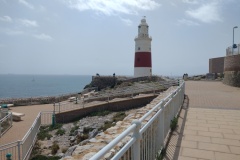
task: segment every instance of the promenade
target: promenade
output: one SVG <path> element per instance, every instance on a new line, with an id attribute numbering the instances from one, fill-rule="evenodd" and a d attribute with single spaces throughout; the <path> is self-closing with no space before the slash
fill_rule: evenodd
<path id="1" fill-rule="evenodd" d="M 165 158 L 167 160 L 240 160 L 240 88 L 233 87 L 225 85 L 221 82 L 201 81 L 186 81 L 186 93 L 187 97 L 182 110 L 180 114 L 178 126 L 177 130 L 172 135 L 167 147 L 167 152 Z M 53 111 L 53 107 L 52 103 L 47 105 L 40 105 L 17 107 L 13 107 L 10 109 L 14 112 L 23 112 L 25 115 L 20 122 L 13 122 L 13 127 L 5 134 L 0 139 L 0 145 L 22 139 L 25 134 L 32 124 L 37 115 L 41 111 Z"/>
<path id="2" fill-rule="evenodd" d="M 179 117 L 178 128 L 173 134 L 168 144 L 165 159 L 187 160 L 240 160 L 240 88 L 233 87 L 225 85 L 221 82 L 201 81 L 186 81 L 186 92 L 187 98 Z"/>

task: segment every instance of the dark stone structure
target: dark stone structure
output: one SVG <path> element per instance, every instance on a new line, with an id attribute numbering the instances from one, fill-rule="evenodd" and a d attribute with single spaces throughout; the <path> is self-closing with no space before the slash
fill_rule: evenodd
<path id="1" fill-rule="evenodd" d="M 237 87 L 240 87 L 240 55 L 229 55 L 231 56 L 226 56 L 224 62 L 224 76 L 223 83 L 229 85 Z"/>
<path id="2" fill-rule="evenodd" d="M 223 73 L 224 71 L 224 58 L 226 57 L 217 57 L 219 58 L 215 58 L 209 59 L 209 73 Z"/>

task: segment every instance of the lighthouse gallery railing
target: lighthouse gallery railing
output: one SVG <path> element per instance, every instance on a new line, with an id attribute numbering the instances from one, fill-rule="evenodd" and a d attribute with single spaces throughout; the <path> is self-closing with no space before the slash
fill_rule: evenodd
<path id="1" fill-rule="evenodd" d="M 181 82 L 180 86 L 173 92 L 167 97 L 161 101 L 153 108 L 141 118 L 132 122 L 131 126 L 129 127 L 117 137 L 106 146 L 93 156 L 90 160 L 98 160 L 104 157 L 108 153 L 112 151 L 117 144 L 130 135 L 131 139 L 113 156 L 112 160 L 116 160 L 122 158 L 126 160 L 150 160 L 155 159 L 156 154 L 163 148 L 165 147 L 164 141 L 168 136 L 170 132 L 170 125 L 171 121 L 179 112 L 183 103 L 184 99 L 185 87 L 185 83 Z M 146 124 L 142 125 L 142 124 L 151 114 L 155 114 L 152 117 Z"/>

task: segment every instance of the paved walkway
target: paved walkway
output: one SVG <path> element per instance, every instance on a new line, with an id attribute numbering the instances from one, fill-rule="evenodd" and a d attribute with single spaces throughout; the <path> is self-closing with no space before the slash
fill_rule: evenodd
<path id="1" fill-rule="evenodd" d="M 178 128 L 173 134 L 169 142 L 168 141 L 167 153 L 165 159 L 192 160 L 240 160 L 240 88 L 231 87 L 225 85 L 220 82 L 196 81 L 186 81 L 186 92 L 187 98 L 180 114 Z"/>

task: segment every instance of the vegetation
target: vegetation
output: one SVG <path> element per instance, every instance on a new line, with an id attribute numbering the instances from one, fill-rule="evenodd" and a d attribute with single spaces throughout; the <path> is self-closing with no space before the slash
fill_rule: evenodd
<path id="1" fill-rule="evenodd" d="M 40 131 L 37 136 L 38 138 L 38 140 L 44 140 L 46 138 L 49 140 L 52 136 L 53 135 L 49 134 L 49 131 L 52 131 L 56 129 L 60 129 L 62 126 L 62 124 L 57 124 L 54 126 L 49 125 L 45 126 L 41 126 L 40 129 Z M 58 132 L 63 133 L 61 131 Z"/>
<path id="2" fill-rule="evenodd" d="M 42 155 L 37 155 L 30 159 L 31 160 L 58 160 L 61 158 L 57 156 L 52 156 L 50 157 Z"/>
<path id="3" fill-rule="evenodd" d="M 166 153 L 166 149 L 164 147 L 159 154 L 159 151 L 156 156 L 156 160 L 163 160 L 164 157 Z"/>
<path id="4" fill-rule="evenodd" d="M 61 135 L 61 137 L 64 133 L 65 135 L 65 130 L 60 128 L 60 130 L 59 128 L 55 134 L 56 135 Z"/>
<path id="5" fill-rule="evenodd" d="M 102 111 L 100 111 L 91 113 L 89 116 L 105 116 L 111 113 L 110 111 L 106 110 Z"/>
<path id="6" fill-rule="evenodd" d="M 58 144 L 55 142 L 53 142 L 53 144 L 51 148 L 51 152 L 54 156 L 60 148 Z"/>
<path id="7" fill-rule="evenodd" d="M 98 130 L 103 130 L 104 131 L 111 127 L 115 125 L 116 124 L 112 122 L 115 122 L 122 121 L 126 116 L 125 112 L 118 112 L 114 115 L 113 120 L 114 121 L 106 121 L 105 124 Z"/>
<path id="8" fill-rule="evenodd" d="M 172 132 L 173 131 L 176 129 L 178 122 L 178 118 L 176 117 L 174 117 L 173 120 L 171 120 L 170 128 Z"/>

